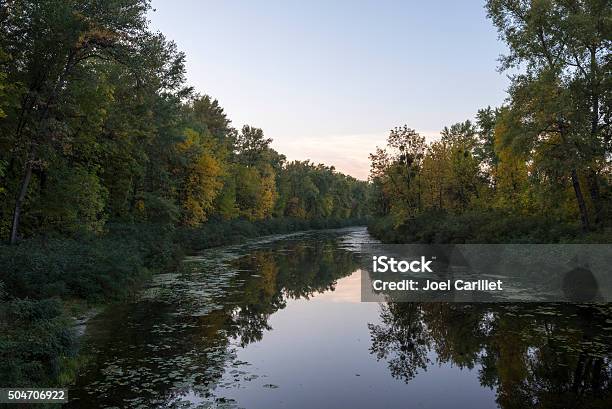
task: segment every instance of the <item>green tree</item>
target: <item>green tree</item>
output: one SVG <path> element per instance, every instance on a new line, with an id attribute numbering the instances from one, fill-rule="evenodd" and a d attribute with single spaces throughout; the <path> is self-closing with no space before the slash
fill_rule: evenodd
<path id="1" fill-rule="evenodd" d="M 610 33 L 612 29 L 612 8 L 607 0 L 589 0 L 581 2 L 541 0 L 530 2 L 522 2 L 511 0 L 488 0 L 486 6 L 489 15 L 510 50 L 502 59 L 501 69 L 524 68 L 524 72 L 513 76 L 507 120 L 511 123 L 501 142 L 524 152 L 545 151 L 549 164 L 544 164 L 543 172 L 552 167 L 563 170 L 571 181 L 583 228 L 590 229 L 591 221 L 585 198 L 582 177 L 587 178 L 596 220 L 601 217 L 600 175 L 609 165 L 610 139 L 610 105 L 604 102 L 609 101 L 610 87 Z"/>
<path id="2" fill-rule="evenodd" d="M 67 119 L 73 115 L 74 105 L 69 96 L 80 77 L 97 69 L 97 62 L 118 61 L 129 66 L 136 78 L 144 67 L 140 63 L 152 36 L 146 31 L 148 2 L 144 0 L 115 0 L 107 2 L 56 0 L 31 1 L 27 0 L 16 0 L 4 4 L 0 41 L 0 46 L 10 57 L 3 67 L 9 82 L 22 84 L 23 90 L 20 104 L 7 113 L 8 117 L 2 124 L 3 134 L 7 136 L 2 144 L 9 147 L 9 174 L 21 174 L 20 179 L 13 192 L 16 197 L 12 214 L 12 225 L 9 239 L 12 244 L 17 240 L 19 224 L 23 205 L 28 195 L 33 172 L 46 169 L 51 158 L 57 154 L 59 146 L 72 134 Z"/>

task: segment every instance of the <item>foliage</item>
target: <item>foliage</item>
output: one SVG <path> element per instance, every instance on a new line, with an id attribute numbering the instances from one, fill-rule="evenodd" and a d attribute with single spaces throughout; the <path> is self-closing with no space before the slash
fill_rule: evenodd
<path id="1" fill-rule="evenodd" d="M 467 121 L 444 128 L 439 139 L 426 144 L 420 135 L 406 126 L 391 131 L 386 146 L 371 154 L 371 178 L 373 186 L 370 204 L 373 214 L 382 219 L 371 224 L 371 232 L 393 241 L 474 242 L 580 240 L 580 229 L 583 240 L 602 239 L 612 223 L 612 163 L 610 114 L 611 76 L 610 51 L 611 9 L 608 2 L 595 0 L 586 2 L 489 0 L 485 3 L 488 14 L 508 47 L 508 54 L 501 58 L 501 70 L 514 69 L 507 104 L 497 109 L 487 108 L 478 111 L 475 122 Z"/>
<path id="2" fill-rule="evenodd" d="M 239 131 L 233 128 L 222 107 L 211 96 L 195 94 L 185 83 L 184 55 L 161 34 L 151 32 L 146 18 L 149 2 L 145 0 L 118 0 L 110 2 L 55 0 L 38 1 L 18 0 L 3 5 L 0 36 L 0 105 L 3 114 L 0 120 L 0 193 L 5 197 L 0 206 L 0 234 L 13 242 L 48 231 L 76 235 L 86 232 L 102 233 L 107 221 L 154 223 L 198 227 L 215 215 L 227 220 L 241 217 L 252 221 L 285 215 L 286 202 L 296 202 L 292 212 L 304 218 L 335 217 L 356 217 L 357 200 L 363 201 L 366 183 L 353 180 L 323 166 L 305 165 L 312 183 L 318 183 L 323 192 L 294 190 L 288 198 L 281 183 L 291 177 L 284 174 L 293 172 L 283 156 L 270 147 L 271 141 L 261 129 L 246 125 Z"/>
<path id="3" fill-rule="evenodd" d="M 57 384 L 56 380 L 67 367 L 66 359 L 75 356 L 77 344 L 75 334 L 71 328 L 70 323 L 62 308 L 61 303 L 53 299 L 34 300 L 28 299 L 5 300 L 0 298 L 0 384 L 27 387 L 38 385 L 48 387 Z"/>
<path id="4" fill-rule="evenodd" d="M 206 220 L 208 215 L 213 209 L 214 201 L 222 186 L 223 170 L 219 161 L 211 152 L 215 144 L 212 140 L 203 138 L 193 130 L 187 129 L 185 133 L 185 140 L 179 143 L 176 147 L 180 162 L 174 173 L 181 179 L 179 183 L 179 200 L 183 208 L 183 221 L 184 225 L 197 226 Z"/>
<path id="5" fill-rule="evenodd" d="M 317 219 L 330 217 L 335 218 L 364 218 L 367 214 L 367 197 L 369 189 L 368 185 L 349 176 L 337 173 L 334 168 L 321 165 L 315 165 L 307 161 L 294 161 L 286 165 L 280 176 L 278 184 L 279 188 L 279 199 L 276 205 L 275 213 L 280 216 L 308 219 Z"/>

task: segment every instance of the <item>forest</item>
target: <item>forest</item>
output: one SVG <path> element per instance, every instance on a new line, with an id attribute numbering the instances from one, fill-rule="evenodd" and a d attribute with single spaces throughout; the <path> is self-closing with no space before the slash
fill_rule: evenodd
<path id="1" fill-rule="evenodd" d="M 5 3 L 1 15 L 1 90 L 0 191 L 3 197 L 0 219 L 0 235 L 12 242 L 51 231 L 69 235 L 80 231 L 102 233 L 107 222 L 150 222 L 196 227 L 211 219 L 228 220 L 243 218 L 252 221 L 275 217 L 294 217 L 300 219 L 333 218 L 359 218 L 365 214 L 365 183 L 335 172 L 334 168 L 303 162 L 287 162 L 285 157 L 272 149 L 262 130 L 246 125 L 237 131 L 215 99 L 197 93 L 185 83 L 185 55 L 161 34 L 149 31 L 146 14 L 149 3 L 145 1 L 128 0 L 103 2 L 45 1 L 17 1 Z"/>
<path id="2" fill-rule="evenodd" d="M 506 101 L 502 107 L 480 109 L 472 119 L 445 127 L 437 140 L 428 142 L 409 126 L 397 127 L 390 132 L 386 146 L 371 154 L 372 210 L 375 220 L 370 227 L 371 232 L 385 240 L 399 242 L 468 242 L 491 243 L 526 242 L 546 243 L 564 241 L 609 242 L 612 237 L 612 131 L 610 127 L 612 108 L 612 58 L 611 54 L 612 20 L 610 1 L 533 1 L 489 0 L 484 7 L 509 51 L 500 60 L 500 71 L 507 73 L 511 81 Z"/>
<path id="3" fill-rule="evenodd" d="M 274 149 L 262 130 L 248 125 L 236 130 L 216 99 L 198 93 L 185 82 L 185 56 L 172 41 L 150 28 L 147 15 L 151 7 L 149 0 L 11 0 L 0 3 L 0 238 L 7 245 L 0 245 L 0 385 L 46 385 L 68 379 L 76 346 L 70 317 L 88 306 L 119 299 L 133 293 L 149 275 L 175 265 L 183 254 L 211 246 L 238 242 L 247 237 L 315 228 L 335 227 L 363 222 L 367 209 L 367 183 L 335 171 L 334 167 L 303 161 L 289 161 Z"/>

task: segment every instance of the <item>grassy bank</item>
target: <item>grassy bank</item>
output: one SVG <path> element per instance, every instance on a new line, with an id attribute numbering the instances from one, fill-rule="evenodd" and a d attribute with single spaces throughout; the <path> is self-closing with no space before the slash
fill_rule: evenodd
<path id="1" fill-rule="evenodd" d="M 42 236 L 24 241 L 14 246 L 0 246 L 0 372 L 0 386 L 51 386 L 68 384 L 74 378 L 78 353 L 78 339 L 74 328 L 75 316 L 94 306 L 100 306 L 129 297 L 153 274 L 174 268 L 184 254 L 220 245 L 240 243 L 249 238 L 265 235 L 287 233 L 301 230 L 331 228 L 365 224 L 365 220 L 347 219 L 335 219 L 305 220 L 284 218 L 255 222 L 240 220 L 226 221 L 212 221 L 197 229 L 179 229 L 153 224 L 108 224 L 106 233 L 100 236 L 88 235 L 68 237 L 56 236 Z"/>

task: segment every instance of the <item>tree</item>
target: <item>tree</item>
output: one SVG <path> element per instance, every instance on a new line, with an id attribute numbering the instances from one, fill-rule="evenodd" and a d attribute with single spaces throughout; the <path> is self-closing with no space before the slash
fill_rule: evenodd
<path id="1" fill-rule="evenodd" d="M 396 220 L 396 225 L 402 224 L 422 210 L 422 186 L 420 176 L 420 171 L 426 148 L 425 139 L 414 130 L 405 126 L 391 129 L 387 142 L 387 147 L 383 149 L 377 148 L 376 153 L 369 156 L 372 163 L 370 177 L 374 182 L 382 185 L 382 193 L 389 196 L 390 209 Z"/>
<path id="2" fill-rule="evenodd" d="M 11 119 L 2 125 L 10 140 L 7 144 L 10 148 L 9 173 L 20 173 L 16 170 L 21 166 L 21 181 L 17 187 L 9 242 L 14 243 L 17 238 L 22 207 L 28 193 L 33 171 L 45 169 L 58 144 L 70 134 L 65 120 L 72 114 L 66 98 L 73 85 L 81 75 L 96 69 L 96 62 L 118 61 L 129 66 L 134 72 L 145 67 L 138 65 L 140 52 L 146 51 L 152 37 L 146 31 L 148 2 L 144 0 L 115 0 L 111 2 L 55 0 L 32 1 L 18 0 L 3 4 L 0 45 L 11 58 L 4 65 L 9 82 L 24 84 L 20 104 L 7 114 Z M 178 58 L 176 64 L 168 64 L 171 68 L 180 70 L 182 65 Z M 142 71 L 132 73 L 137 79 Z"/>
<path id="3" fill-rule="evenodd" d="M 609 167 L 610 139 L 610 105 L 601 103 L 610 99 L 610 33 L 612 29 L 612 8 L 607 0 L 588 0 L 583 2 L 542 0 L 530 2 L 507 0 L 488 0 L 486 6 L 488 15 L 509 47 L 509 54 L 501 58 L 501 69 L 524 68 L 524 72 L 513 76 L 508 117 L 512 124 L 503 142 L 525 152 L 553 148 L 557 160 L 555 165 L 564 170 L 571 180 L 583 228 L 588 231 L 591 224 L 581 177 L 586 175 L 595 212 L 595 220 L 600 220 L 601 200 L 599 196 L 599 173 Z"/>
<path id="4" fill-rule="evenodd" d="M 178 191 L 178 202 L 183 210 L 182 219 L 183 224 L 194 227 L 207 220 L 208 215 L 213 211 L 215 199 L 222 187 L 223 168 L 221 162 L 214 156 L 215 140 L 201 135 L 188 128 L 185 132 L 185 140 L 176 145 L 179 162 L 174 172 L 179 178 Z"/>
<path id="5" fill-rule="evenodd" d="M 231 121 L 227 117 L 224 110 L 216 99 L 212 99 L 208 94 L 203 96 L 196 96 L 191 106 L 190 118 L 193 123 L 198 124 L 200 131 L 206 130 L 220 142 L 230 138 L 233 130 L 230 126 Z"/>
<path id="6" fill-rule="evenodd" d="M 495 151 L 495 126 L 496 126 L 500 110 L 498 109 L 493 109 L 489 106 L 486 108 L 478 110 L 476 117 L 476 125 L 478 142 L 474 150 L 474 154 L 482 165 L 484 172 L 490 176 L 499 162 L 499 158 Z M 494 184 L 494 179 L 489 181 Z"/>
<path id="7" fill-rule="evenodd" d="M 269 157 L 270 145 L 273 139 L 264 137 L 263 129 L 252 127 L 248 125 L 244 125 L 240 133 L 238 133 L 235 143 L 235 149 L 240 163 L 248 167 L 258 166 L 266 161 Z"/>

